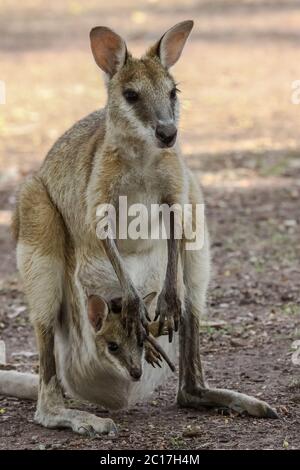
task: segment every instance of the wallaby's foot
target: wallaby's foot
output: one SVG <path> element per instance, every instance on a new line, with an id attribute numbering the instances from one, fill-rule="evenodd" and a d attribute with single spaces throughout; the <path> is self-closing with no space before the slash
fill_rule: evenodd
<path id="1" fill-rule="evenodd" d="M 70 428 L 75 432 L 82 435 L 86 435 L 93 438 L 103 434 L 117 435 L 117 430 L 116 426 L 112 420 L 108 418 L 100 418 L 90 413 L 82 411 L 64 408 L 65 407 L 58 407 L 50 411 L 43 411 L 38 409 L 35 414 L 35 421 L 45 427 L 52 428 Z"/>
<path id="2" fill-rule="evenodd" d="M 265 402 L 242 393 L 224 389 L 208 389 L 200 387 L 191 392 L 188 392 L 184 390 L 179 390 L 177 397 L 177 402 L 179 406 L 183 407 L 198 408 L 207 406 L 210 407 L 219 407 L 231 409 L 241 414 L 245 412 L 251 416 L 266 418 L 278 418 L 278 413 Z"/>

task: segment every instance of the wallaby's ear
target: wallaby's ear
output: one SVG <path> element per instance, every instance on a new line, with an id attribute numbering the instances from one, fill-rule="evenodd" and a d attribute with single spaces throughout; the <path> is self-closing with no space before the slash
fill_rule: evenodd
<path id="1" fill-rule="evenodd" d="M 102 26 L 99 26 L 92 29 L 90 33 L 91 49 L 97 65 L 106 73 L 111 77 L 125 64 L 127 55 L 127 49 L 124 40 L 120 36 L 110 29 Z"/>
<path id="2" fill-rule="evenodd" d="M 168 69 L 176 63 L 180 57 L 184 46 L 194 24 L 193 20 L 189 20 L 178 23 L 166 32 L 155 46 L 150 49 L 149 54 L 152 55 L 155 53 L 159 56 L 162 65 Z"/>
<path id="3" fill-rule="evenodd" d="M 143 300 L 147 308 L 149 308 L 152 302 L 156 296 L 157 294 L 157 292 L 152 292 L 148 294 L 143 298 Z"/>
<path id="4" fill-rule="evenodd" d="M 108 306 L 106 302 L 102 297 L 95 295 L 91 295 L 88 299 L 88 316 L 91 324 L 96 332 L 100 330 L 102 327 L 107 317 L 109 310 Z"/>

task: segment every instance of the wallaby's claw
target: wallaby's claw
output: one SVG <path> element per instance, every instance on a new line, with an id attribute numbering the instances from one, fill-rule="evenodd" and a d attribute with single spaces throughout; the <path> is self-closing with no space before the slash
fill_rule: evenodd
<path id="1" fill-rule="evenodd" d="M 178 331 L 179 324 L 181 316 L 181 302 L 177 295 L 175 291 L 172 295 L 163 290 L 159 296 L 158 299 L 155 316 L 155 320 L 159 319 L 159 335 L 161 335 L 166 323 L 169 337 L 169 342 L 172 342 L 173 337 L 173 333 Z"/>
<path id="2" fill-rule="evenodd" d="M 279 419 L 279 416 L 276 410 L 270 407 L 268 407 L 266 411 L 266 418 L 277 419 Z"/>
<path id="3" fill-rule="evenodd" d="M 78 433 L 81 434 L 86 435 L 91 438 L 95 438 L 96 437 L 96 433 L 92 426 L 87 424 L 83 425 L 78 428 Z"/>
<path id="4" fill-rule="evenodd" d="M 160 368 L 162 367 L 160 363 L 162 360 L 162 358 L 160 354 L 151 343 L 147 341 L 145 344 L 145 360 L 155 368 L 155 365 L 159 366 Z"/>
<path id="5" fill-rule="evenodd" d="M 163 349 L 150 334 L 146 339 L 147 342 L 151 344 L 156 351 L 165 361 L 173 372 L 176 370 L 174 365 L 167 355 Z"/>

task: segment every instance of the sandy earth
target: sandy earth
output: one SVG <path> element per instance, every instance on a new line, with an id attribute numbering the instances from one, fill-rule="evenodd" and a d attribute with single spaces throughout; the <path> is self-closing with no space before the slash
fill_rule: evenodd
<path id="1" fill-rule="evenodd" d="M 14 248 L 9 231 L 9 220 L 19 182 L 39 165 L 51 144 L 72 122 L 105 103 L 105 90 L 90 54 L 88 42 L 88 29 L 97 24 L 109 25 L 125 36 L 134 52 L 139 53 L 177 20 L 194 18 L 195 30 L 180 62 L 174 70 L 181 91 L 182 107 L 181 141 L 187 162 L 202 182 L 207 204 L 206 210 L 211 233 L 214 270 L 208 303 L 209 320 L 226 321 L 220 328 L 204 327 L 201 333 L 203 355 L 209 383 L 215 386 L 230 387 L 267 400 L 278 410 L 280 420 L 260 420 L 234 414 L 223 415 L 214 410 L 180 410 L 175 406 L 176 378 L 155 393 L 149 403 L 137 405 L 134 409 L 112 414 L 120 430 L 118 439 L 104 438 L 93 440 L 77 436 L 66 430 L 47 430 L 33 423 L 34 403 L 0 396 L 0 449 L 145 449 L 300 449 L 300 365 L 292 362 L 293 342 L 300 339 L 300 269 L 299 204 L 300 186 L 299 119 L 300 107 L 291 103 L 291 83 L 300 78 L 299 52 L 300 40 L 300 10 L 298 1 L 283 0 L 147 1 L 53 1 L 47 10 L 42 1 L 28 0 L 24 5 L 12 0 L 0 3 L 0 79 L 6 82 L 6 105 L 0 105 L 0 337 L 6 342 L 9 360 L 19 370 L 35 371 L 37 367 L 36 348 L 20 281 L 16 273 Z M 90 405 L 70 402 L 74 405 L 106 417 L 108 413 Z"/>

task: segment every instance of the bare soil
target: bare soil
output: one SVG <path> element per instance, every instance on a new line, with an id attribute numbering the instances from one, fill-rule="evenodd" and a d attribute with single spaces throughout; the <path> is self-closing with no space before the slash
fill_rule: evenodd
<path id="1" fill-rule="evenodd" d="M 140 52 L 172 24 L 182 19 L 193 18 L 196 23 L 194 34 L 175 72 L 182 90 L 182 148 L 188 164 L 199 177 L 205 192 L 206 208 L 212 241 L 213 276 L 208 303 L 208 319 L 225 321 L 220 327 L 202 327 L 202 351 L 208 380 L 211 385 L 236 389 L 266 400 L 277 409 L 280 420 L 264 420 L 209 410 L 183 410 L 175 405 L 176 377 L 155 393 L 149 402 L 136 405 L 133 409 L 111 414 L 120 430 L 118 438 L 91 439 L 78 436 L 69 431 L 44 429 L 33 422 L 35 403 L 0 396 L 0 449 L 300 449 L 300 365 L 292 362 L 292 343 L 300 338 L 300 275 L 299 198 L 300 194 L 299 107 L 291 103 L 291 82 L 300 78 L 299 53 L 300 10 L 297 0 L 241 1 L 150 1 L 139 2 L 114 0 L 101 6 L 98 1 L 53 1 L 48 9 L 41 0 L 32 0 L 22 4 L 14 0 L 0 4 L 0 78 L 6 81 L 7 103 L 0 106 L 0 336 L 6 343 L 9 361 L 20 371 L 37 371 L 36 347 L 21 284 L 15 267 L 15 249 L 10 235 L 9 222 L 17 188 L 23 178 L 37 168 L 51 144 L 72 122 L 105 103 L 105 90 L 89 53 L 88 32 L 92 26 L 102 23 L 113 27 L 124 35 L 135 52 Z M 108 413 L 91 405 L 71 400 L 69 404 L 105 417 Z"/>

